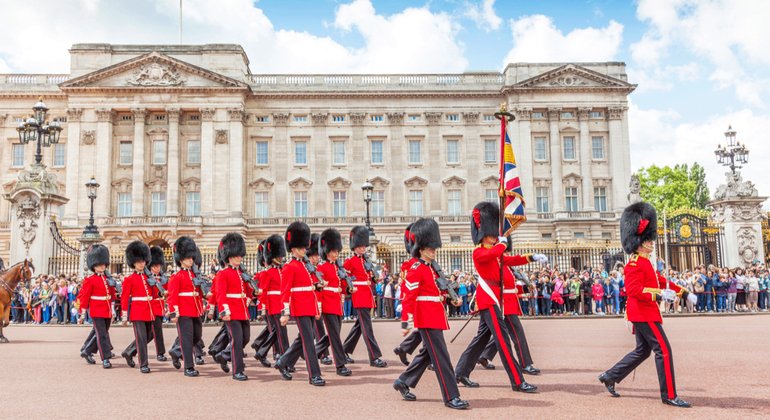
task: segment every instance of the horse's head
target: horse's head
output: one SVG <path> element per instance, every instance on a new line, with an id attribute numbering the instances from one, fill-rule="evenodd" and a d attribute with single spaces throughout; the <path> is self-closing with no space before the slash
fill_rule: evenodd
<path id="1" fill-rule="evenodd" d="M 34 274 L 34 266 L 31 259 L 25 259 L 20 268 L 20 277 L 22 281 L 26 282 L 30 281 Z"/>

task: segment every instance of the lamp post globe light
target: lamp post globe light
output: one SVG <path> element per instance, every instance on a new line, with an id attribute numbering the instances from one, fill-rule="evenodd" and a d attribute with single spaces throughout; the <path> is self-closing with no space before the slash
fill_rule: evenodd
<path id="1" fill-rule="evenodd" d="M 372 200 L 373 190 L 373 185 L 369 182 L 368 177 L 362 187 L 363 196 L 366 204 L 366 226 L 369 231 L 369 235 L 372 236 L 374 231 L 370 224 L 370 204 Z"/>
<path id="2" fill-rule="evenodd" d="M 745 148 L 745 145 L 741 145 L 736 139 L 737 132 L 730 125 L 725 133 L 726 147 L 719 144 L 714 153 L 718 164 L 729 167 L 734 175 L 736 168 L 743 168 L 735 163 L 743 165 L 748 163 L 749 150 Z"/>
<path id="3" fill-rule="evenodd" d="M 89 181 L 85 185 L 87 188 L 87 195 L 91 202 L 91 207 L 90 214 L 89 223 L 84 230 L 83 235 L 98 235 L 98 229 L 94 222 L 94 201 L 97 196 L 99 184 L 92 175 Z"/>
<path id="4" fill-rule="evenodd" d="M 58 143 L 62 129 L 61 124 L 55 120 L 49 124 L 46 118 L 49 109 L 45 104 L 40 97 L 38 102 L 33 107 L 33 114 L 28 117 L 16 127 L 19 138 L 20 144 L 27 144 L 31 141 L 37 141 L 37 147 L 35 157 L 35 163 L 40 165 L 42 160 L 42 151 L 41 147 L 50 147 L 50 145 Z"/>

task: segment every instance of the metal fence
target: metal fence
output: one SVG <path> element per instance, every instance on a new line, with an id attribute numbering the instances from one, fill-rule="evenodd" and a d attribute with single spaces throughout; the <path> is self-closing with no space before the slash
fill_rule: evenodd
<path id="1" fill-rule="evenodd" d="M 77 274 L 80 261 L 80 251 L 76 243 L 72 243 L 62 235 L 58 225 L 56 221 L 52 221 L 50 227 L 53 238 L 53 251 L 49 259 L 48 274 L 57 275 L 62 274 Z"/>

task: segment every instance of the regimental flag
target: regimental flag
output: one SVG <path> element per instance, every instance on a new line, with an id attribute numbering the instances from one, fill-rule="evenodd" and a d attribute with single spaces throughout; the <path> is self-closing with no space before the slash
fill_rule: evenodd
<path id="1" fill-rule="evenodd" d="M 503 236 L 507 236 L 527 220 L 525 213 L 525 205 L 519 176 L 511 140 L 507 132 L 507 122 L 505 116 L 501 120 L 501 162 L 499 186 L 499 195 L 503 204 L 504 212 Z"/>

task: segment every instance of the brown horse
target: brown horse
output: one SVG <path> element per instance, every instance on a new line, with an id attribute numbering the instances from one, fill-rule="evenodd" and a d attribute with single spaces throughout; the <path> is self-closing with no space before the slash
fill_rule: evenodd
<path id="1" fill-rule="evenodd" d="M 10 314 L 11 304 L 13 299 L 14 291 L 19 282 L 28 282 L 32 277 L 32 271 L 34 267 L 31 260 L 25 260 L 22 262 L 18 263 L 11 267 L 0 275 L 0 315 L 3 315 L 0 319 L 0 343 L 8 343 L 7 338 L 3 336 L 2 330 L 10 324 Z"/>

